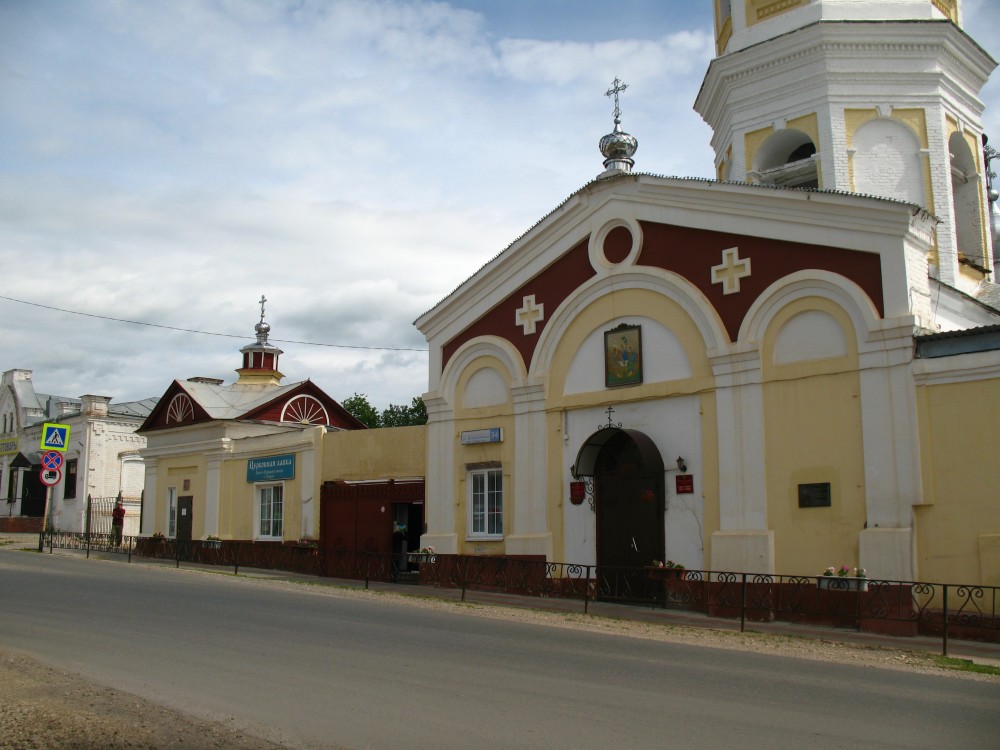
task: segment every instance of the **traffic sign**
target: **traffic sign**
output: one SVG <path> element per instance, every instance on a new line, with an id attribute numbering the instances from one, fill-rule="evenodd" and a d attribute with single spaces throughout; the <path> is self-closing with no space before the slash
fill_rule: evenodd
<path id="1" fill-rule="evenodd" d="M 58 483 L 62 477 L 62 472 L 58 469 L 42 469 L 40 473 L 41 483 L 47 486 L 52 486 Z"/>
<path id="2" fill-rule="evenodd" d="M 42 467 L 45 469 L 60 469 L 63 463 L 63 457 L 61 453 L 54 451 L 48 451 L 42 454 L 41 459 Z"/>
<path id="3" fill-rule="evenodd" d="M 46 450 L 65 452 L 68 448 L 69 440 L 70 426 L 65 424 L 51 423 L 44 423 L 42 430 L 41 445 L 41 449 Z"/>

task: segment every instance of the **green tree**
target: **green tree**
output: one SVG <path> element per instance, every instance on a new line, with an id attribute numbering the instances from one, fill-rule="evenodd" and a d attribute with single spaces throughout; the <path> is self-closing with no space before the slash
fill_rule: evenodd
<path id="1" fill-rule="evenodd" d="M 413 397 L 410 406 L 391 404 L 383 411 L 381 417 L 381 425 L 385 427 L 421 425 L 427 422 L 427 415 L 425 405 L 420 397 Z"/>
<path id="2" fill-rule="evenodd" d="M 357 419 L 370 428 L 421 425 L 427 423 L 427 412 L 421 397 L 414 397 L 409 405 L 401 405 L 391 404 L 380 413 L 371 404 L 365 394 L 355 394 L 341 402 L 343 407 Z"/>
<path id="3" fill-rule="evenodd" d="M 366 395 L 355 393 L 351 396 L 340 403 L 351 415 L 370 428 L 376 428 L 381 427 L 381 418 L 379 413 L 370 403 Z"/>

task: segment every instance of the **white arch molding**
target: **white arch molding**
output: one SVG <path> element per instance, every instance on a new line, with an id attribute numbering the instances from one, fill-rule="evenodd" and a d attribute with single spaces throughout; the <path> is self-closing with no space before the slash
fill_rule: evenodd
<path id="1" fill-rule="evenodd" d="M 556 309 L 542 333 L 529 369 L 529 376 L 545 377 L 551 368 L 552 360 L 565 333 L 579 314 L 602 297 L 625 288 L 652 291 L 662 295 L 678 305 L 687 314 L 700 334 L 706 349 L 710 354 L 717 350 L 729 347 L 728 335 L 718 314 L 699 289 L 679 275 L 662 269 L 644 268 L 640 271 L 633 268 L 623 268 L 594 279 L 582 286 Z"/>
<path id="2" fill-rule="evenodd" d="M 182 423 L 194 419 L 194 410 L 192 401 L 188 395 L 182 393 L 176 395 L 172 398 L 167 410 L 166 423 Z"/>
<path id="3" fill-rule="evenodd" d="M 303 424 L 319 424 L 326 425 L 330 424 L 330 418 L 324 405 L 313 396 L 306 394 L 301 394 L 289 400 L 282 409 L 280 422 L 291 422 Z"/>

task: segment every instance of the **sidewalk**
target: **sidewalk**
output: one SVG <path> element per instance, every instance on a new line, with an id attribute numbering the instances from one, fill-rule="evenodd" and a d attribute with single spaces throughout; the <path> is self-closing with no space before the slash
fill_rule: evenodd
<path id="1" fill-rule="evenodd" d="M 938 655 L 942 654 L 942 638 L 923 636 L 904 637 L 883 635 L 846 629 L 775 621 L 771 622 L 746 622 L 747 631 L 870 647 L 892 648 Z M 739 619 L 712 618 L 700 613 L 645 606 L 592 601 L 587 604 L 588 616 L 657 623 L 672 626 L 738 632 L 740 627 Z M 577 599 L 547 598 L 468 590 L 465 597 L 466 602 L 542 611 L 584 615 L 584 601 Z M 365 582 L 361 580 L 326 578 L 283 571 L 241 567 L 238 575 L 266 580 L 284 581 L 344 588 L 365 589 Z M 972 660 L 978 664 L 1000 667 L 1000 644 L 948 639 L 948 657 Z M 450 601 L 461 601 L 462 591 L 457 589 L 371 581 L 367 588 L 372 591 L 390 592 L 398 595 L 433 598 Z M 0 537 L 0 550 L 37 549 L 38 538 L 37 534 L 5 534 Z M 133 557 L 131 563 L 175 567 L 175 561 Z M 126 562 L 128 558 L 124 555 L 91 551 L 90 558 L 113 561 Z M 183 562 L 181 568 L 191 570 L 225 572 L 227 568 Z M 83 550 L 54 549 L 55 554 L 81 557 L 86 554 Z"/>

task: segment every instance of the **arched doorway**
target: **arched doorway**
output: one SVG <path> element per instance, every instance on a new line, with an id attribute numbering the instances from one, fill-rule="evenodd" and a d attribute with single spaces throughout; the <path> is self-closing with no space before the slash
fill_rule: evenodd
<path id="1" fill-rule="evenodd" d="M 597 542 L 596 556 L 598 568 L 639 568 L 650 565 L 654 559 L 662 559 L 664 551 L 664 467 L 659 451 L 649 437 L 636 430 L 605 428 L 590 437 L 579 452 L 575 469 L 577 476 L 592 477 L 596 518 Z"/>

